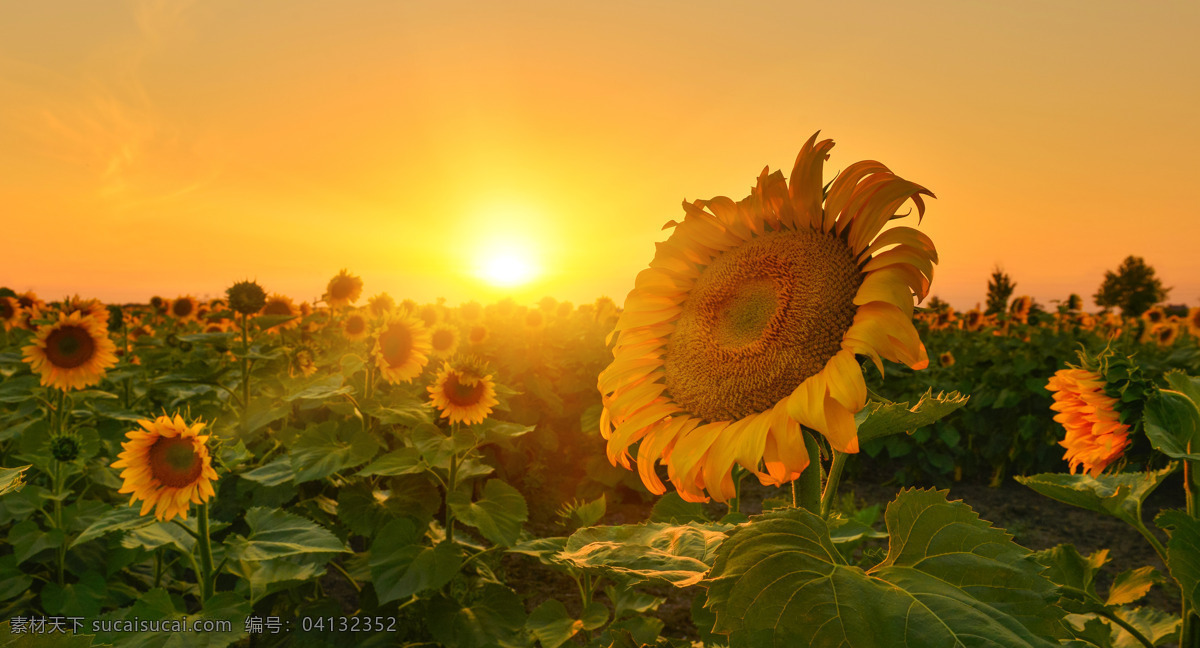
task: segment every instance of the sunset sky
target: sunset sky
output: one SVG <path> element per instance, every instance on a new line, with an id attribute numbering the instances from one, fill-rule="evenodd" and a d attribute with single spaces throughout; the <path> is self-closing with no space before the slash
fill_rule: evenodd
<path id="1" fill-rule="evenodd" d="M 71 292 L 112 301 L 146 301 L 152 294 L 216 296 L 235 280 L 254 277 L 269 290 L 311 301 L 342 267 L 364 278 L 366 296 L 385 291 L 398 298 L 492 301 L 508 293 L 526 303 L 546 295 L 581 303 L 606 294 L 621 303 L 685 198 L 744 197 L 764 165 L 790 170 L 800 146 L 815 130 L 836 141 L 826 177 L 860 159 L 875 159 L 936 193 L 922 225 L 942 254 L 932 292 L 964 310 L 983 300 L 990 271 L 998 262 L 1040 303 L 1095 291 L 1105 272 L 1133 253 L 1155 266 L 1174 303 L 1200 304 L 1200 3 L 1061 0 L 1056 2 L 955 0 L 913 2 L 456 2 L 268 0 L 144 1 L 0 0 L 0 284 L 55 300 Z"/>

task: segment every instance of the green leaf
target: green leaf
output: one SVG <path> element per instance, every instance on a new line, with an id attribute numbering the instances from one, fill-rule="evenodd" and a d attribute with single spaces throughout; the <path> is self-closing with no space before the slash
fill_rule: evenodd
<path id="1" fill-rule="evenodd" d="M 291 482 L 294 474 L 291 458 L 284 456 L 276 459 L 255 469 L 240 473 L 238 477 L 258 483 L 266 487 L 278 486 Z"/>
<path id="2" fill-rule="evenodd" d="M 646 614 L 657 609 L 667 599 L 648 594 L 637 589 L 629 587 L 616 587 L 609 585 L 604 590 L 614 607 L 613 619 L 618 620 L 624 617 L 632 617 Z"/>
<path id="3" fill-rule="evenodd" d="M 196 543 L 196 539 L 173 523 L 156 522 L 147 526 L 130 529 L 121 539 L 121 545 L 128 549 L 139 548 L 152 551 L 160 547 L 169 545 L 177 548 L 181 553 L 190 554 Z"/>
<path id="4" fill-rule="evenodd" d="M 273 399 L 259 398 L 252 398 L 246 412 L 245 433 L 251 433 L 257 431 L 289 415 L 292 410 L 291 405 L 287 403 L 281 403 Z"/>
<path id="5" fill-rule="evenodd" d="M 1169 641 L 1178 639 L 1181 623 L 1180 617 L 1149 607 L 1140 607 L 1132 609 L 1124 607 L 1116 609 L 1115 614 L 1120 618 L 1134 627 L 1156 646 L 1162 645 Z M 1114 634 L 1113 639 L 1113 648 L 1144 648 L 1143 644 L 1118 625 L 1112 624 Z"/>
<path id="6" fill-rule="evenodd" d="M 66 633 L 58 633 L 50 634 L 30 632 L 28 624 L 23 631 L 13 633 L 12 626 L 12 621 L 7 619 L 0 623 L 0 637 L 7 638 L 3 648 L 92 648 L 95 636 L 88 634 L 76 634 L 71 632 L 72 626 L 70 622 L 65 625 Z M 98 648 L 102 645 L 107 647 L 111 644 L 95 644 Z"/>
<path id="7" fill-rule="evenodd" d="M 488 583 L 478 590 L 473 599 L 464 606 L 455 600 L 439 597 L 432 602 L 428 627 L 435 639 L 444 645 L 459 648 L 491 648 L 495 646 L 521 645 L 517 640 L 526 620 L 526 614 L 520 598 L 510 589 L 501 585 Z"/>
<path id="8" fill-rule="evenodd" d="M 908 403 L 883 403 L 871 400 L 855 417 L 858 428 L 859 444 L 875 439 L 902 433 L 911 433 L 917 429 L 930 424 L 948 415 L 966 404 L 969 398 L 956 391 L 948 393 L 942 392 L 934 396 L 930 388 L 911 409 Z"/>
<path id="9" fill-rule="evenodd" d="M 250 529 L 250 534 L 247 538 L 240 535 L 226 542 L 231 559 L 246 561 L 266 560 L 309 553 L 334 553 L 351 551 L 328 530 L 305 518 L 276 509 L 254 507 L 246 511 L 245 520 Z"/>
<path id="10" fill-rule="evenodd" d="M 1179 459 L 1200 460 L 1200 412 L 1197 408 L 1197 403 L 1182 393 L 1169 390 L 1161 389 L 1147 401 L 1144 411 L 1144 426 L 1147 437 L 1155 448 L 1172 458 Z"/>
<path id="11" fill-rule="evenodd" d="M 559 564 L 554 558 L 565 548 L 567 537 L 545 537 L 543 538 L 534 538 L 514 545 L 507 549 L 507 552 L 530 556 L 536 558 L 544 565 Z"/>
<path id="12" fill-rule="evenodd" d="M 50 582 L 42 589 L 41 598 L 46 613 L 53 615 L 94 617 L 98 615 L 106 598 L 107 584 L 105 578 L 97 572 L 89 571 L 82 575 L 77 583 L 70 583 L 61 586 L 54 582 Z"/>
<path id="13" fill-rule="evenodd" d="M 545 601 L 530 614 L 525 623 L 525 629 L 535 636 L 543 648 L 557 648 L 583 629 L 584 625 L 583 621 L 572 618 L 567 611 L 563 603 L 555 599 L 550 599 Z"/>
<path id="14" fill-rule="evenodd" d="M 414 447 L 404 447 L 378 457 L 357 474 L 361 477 L 376 475 L 387 476 L 394 476 L 404 474 L 417 474 L 425 471 L 428 467 L 422 463 L 420 452 Z"/>
<path id="15" fill-rule="evenodd" d="M 1098 550 L 1086 557 L 1082 556 L 1072 544 L 1061 544 L 1053 548 L 1033 553 L 1032 557 L 1041 564 L 1049 568 L 1042 575 L 1055 583 L 1084 593 L 1089 604 L 1100 604 L 1101 600 L 1095 589 L 1095 576 L 1108 560 L 1109 551 L 1105 549 Z M 1084 611 L 1082 608 L 1075 611 Z"/>
<path id="16" fill-rule="evenodd" d="M 604 572 L 630 582 L 645 580 L 663 581 L 679 587 L 687 587 L 699 583 L 712 566 L 717 547 L 725 540 L 725 533 L 732 526 L 713 524 L 701 525 L 695 524 L 676 526 L 664 523 L 648 523 L 635 525 L 589 527 L 578 531 L 569 537 L 562 553 L 555 557 L 555 561 L 578 568 Z"/>
<path id="17" fill-rule="evenodd" d="M 1155 524 L 1161 528 L 1170 529 L 1170 537 L 1167 547 L 1168 567 L 1172 577 L 1177 581 L 1181 589 L 1183 598 L 1189 605 L 1191 610 L 1196 610 L 1197 603 L 1200 599 L 1200 521 L 1182 511 L 1169 510 L 1161 512 L 1155 519 Z"/>
<path id="18" fill-rule="evenodd" d="M 386 406 L 375 403 L 362 403 L 363 411 L 370 416 L 383 424 L 392 425 L 401 425 L 407 427 L 413 427 L 420 424 L 431 424 L 433 419 L 433 410 L 427 402 L 407 399 L 393 402 Z"/>
<path id="19" fill-rule="evenodd" d="M 64 532 L 60 529 L 51 529 L 43 532 L 37 524 L 30 519 L 13 526 L 8 532 L 7 539 L 11 544 L 18 563 L 23 563 L 45 550 L 61 546 L 65 540 Z"/>
<path id="20" fill-rule="evenodd" d="M 250 324 L 264 330 L 290 321 L 300 316 L 297 315 L 260 315 L 250 319 Z"/>
<path id="21" fill-rule="evenodd" d="M 743 525 L 720 547 L 708 590 L 708 604 L 717 614 L 716 632 L 730 635 L 730 646 L 837 646 L 863 648 L 931 646 L 1048 647 L 1059 644 L 1046 638 L 1063 634 L 1062 611 L 1049 604 L 1056 597 L 1053 584 L 1039 575 L 1042 568 L 1004 532 L 991 526 L 960 501 L 947 502 L 945 491 L 903 490 L 884 513 L 890 540 L 888 556 L 869 571 L 845 564 L 832 542 L 823 519 L 801 508 Z"/>
<path id="22" fill-rule="evenodd" d="M 577 528 L 592 526 L 599 522 L 606 512 L 606 498 L 605 494 L 601 494 L 601 496 L 591 502 L 583 503 L 570 508 L 570 522 Z"/>
<path id="23" fill-rule="evenodd" d="M 586 607 L 583 612 L 581 619 L 585 630 L 591 631 L 601 627 L 608 622 L 609 614 L 608 608 L 603 604 L 593 599 Z"/>
<path id="24" fill-rule="evenodd" d="M 81 544 L 115 531 L 125 531 L 145 527 L 155 523 L 155 517 L 140 515 L 140 506 L 119 506 L 108 511 L 95 521 L 76 537 L 69 548 L 73 548 Z"/>
<path id="25" fill-rule="evenodd" d="M 485 484 L 483 498 L 475 502 L 471 502 L 468 494 L 461 491 L 454 491 L 447 500 L 456 518 L 466 524 L 477 528 L 484 537 L 495 544 L 510 546 L 516 543 L 523 523 L 528 519 L 528 509 L 523 496 L 513 487 L 499 479 L 490 479 Z"/>
<path id="26" fill-rule="evenodd" d="M 379 441 L 356 422 L 347 421 L 341 426 L 332 420 L 307 429 L 298 436 L 290 451 L 295 483 L 301 483 L 326 477 L 338 471 L 365 463 L 374 457 L 379 448 Z"/>
<path id="27" fill-rule="evenodd" d="M 1146 566 L 1123 572 L 1116 577 L 1109 589 L 1106 605 L 1111 606 L 1117 606 L 1126 605 L 1137 601 L 1144 597 L 1155 584 L 1164 582 L 1164 577 L 1152 567 Z"/>
<path id="28" fill-rule="evenodd" d="M 1173 463 L 1160 471 L 1141 473 L 1125 473 L 1092 477 L 1086 474 L 1076 475 L 1057 473 L 1046 473 L 1030 476 L 1015 476 L 1017 481 L 1050 498 L 1088 510 L 1110 515 L 1136 526 L 1141 525 L 1141 510 L 1143 501 L 1178 467 Z"/>
<path id="29" fill-rule="evenodd" d="M 1173 370 L 1164 374 L 1164 378 L 1172 390 L 1179 392 L 1189 398 L 1193 403 L 1200 404 L 1200 378 L 1189 376 L 1180 370 Z"/>
<path id="30" fill-rule="evenodd" d="M 369 563 L 373 582 L 380 603 L 404 599 L 423 591 L 439 589 L 451 580 L 459 571 L 462 561 L 458 546 L 453 542 L 444 541 L 432 548 L 423 544 L 424 530 L 408 518 L 400 518 L 388 523 L 380 532 L 371 547 Z"/>
<path id="31" fill-rule="evenodd" d="M 687 524 L 693 522 L 706 523 L 710 520 L 699 503 L 684 501 L 675 490 L 660 497 L 651 510 L 650 521 L 677 524 Z"/>
<path id="32" fill-rule="evenodd" d="M 32 465 L 26 465 L 21 467 L 11 468 L 0 468 L 0 496 L 13 492 L 19 491 L 24 486 L 23 473 Z"/>
<path id="33" fill-rule="evenodd" d="M 18 597 L 27 591 L 33 583 L 32 577 L 18 567 L 15 555 L 0 556 L 0 601 L 6 601 Z"/>
<path id="34" fill-rule="evenodd" d="M 344 379 L 339 373 L 314 379 L 293 387 L 283 399 L 288 402 L 304 399 L 311 400 L 326 400 L 338 395 L 350 393 L 354 391 L 352 387 L 343 385 Z"/>

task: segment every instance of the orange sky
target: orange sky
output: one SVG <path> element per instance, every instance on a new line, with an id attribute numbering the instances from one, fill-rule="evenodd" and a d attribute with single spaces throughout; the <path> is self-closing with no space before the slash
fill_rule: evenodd
<path id="1" fill-rule="evenodd" d="M 1200 4 L 1178 1 L 1143 3 L 1085 0 L 795 3 L 665 2 L 443 2 L 263 0 L 144 1 L 0 0 L 0 284 L 53 299 L 75 292 L 108 300 L 144 301 L 153 294 L 218 295 L 235 280 L 255 277 L 269 290 L 311 300 L 343 266 L 363 277 L 368 295 L 385 290 L 398 298 L 492 301 L 504 293 L 476 277 L 481 263 L 505 253 L 529 260 L 543 273 L 512 293 L 524 302 L 546 295 L 582 303 L 605 293 L 621 302 L 685 199 L 744 196 L 763 165 L 789 170 L 800 145 L 817 129 L 837 142 L 827 172 L 870 157 L 936 192 L 923 225 L 942 253 L 932 291 L 963 310 L 983 299 L 989 269 L 1001 262 L 1024 293 L 1046 303 L 1072 292 L 1094 294 L 1104 272 L 1130 253 L 1144 256 L 1173 290 L 1168 301 L 1200 304 L 1200 215 L 1195 196 L 1200 165 Z"/>

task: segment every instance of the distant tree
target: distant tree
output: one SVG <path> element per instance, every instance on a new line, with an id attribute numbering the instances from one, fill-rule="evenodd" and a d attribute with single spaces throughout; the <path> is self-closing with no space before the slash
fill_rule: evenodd
<path id="1" fill-rule="evenodd" d="M 1155 275 L 1155 270 L 1140 257 L 1128 256 L 1116 271 L 1107 271 L 1098 292 L 1094 296 L 1094 302 L 1103 307 L 1120 307 L 1124 316 L 1139 316 L 1155 304 L 1165 299 L 1170 289 L 1163 287 L 1161 282 Z"/>
<path id="2" fill-rule="evenodd" d="M 1068 297 L 1066 304 L 1067 309 L 1075 311 L 1081 311 L 1083 308 L 1083 301 L 1080 295 L 1073 293 Z"/>
<path id="3" fill-rule="evenodd" d="M 987 306 L 985 314 L 999 314 L 1007 311 L 1008 301 L 1015 289 L 1016 285 L 1007 274 L 998 265 L 994 270 L 988 283 Z"/>
<path id="4" fill-rule="evenodd" d="M 946 302 L 934 294 L 925 306 L 927 308 L 933 311 L 938 312 L 949 309 L 950 305 Z"/>

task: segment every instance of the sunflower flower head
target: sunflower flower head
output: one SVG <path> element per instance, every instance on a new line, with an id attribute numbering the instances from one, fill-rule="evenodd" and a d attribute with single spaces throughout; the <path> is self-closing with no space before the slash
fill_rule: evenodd
<path id="1" fill-rule="evenodd" d="M 262 287 L 256 282 L 247 280 L 236 283 L 226 290 L 229 308 L 237 312 L 248 316 L 258 313 L 264 306 L 266 302 L 266 294 Z"/>
<path id="2" fill-rule="evenodd" d="M 181 322 L 195 321 L 198 316 L 198 311 L 199 305 L 197 300 L 193 297 L 189 295 L 183 295 L 170 302 L 168 310 L 169 315 Z"/>
<path id="3" fill-rule="evenodd" d="M 421 372 L 428 362 L 428 356 L 431 350 L 430 332 L 417 317 L 401 313 L 393 313 L 375 329 L 375 343 L 372 353 L 380 373 L 387 382 L 394 384 L 404 382 L 409 382 Z"/>
<path id="4" fill-rule="evenodd" d="M 6 330 L 10 330 L 19 325 L 22 309 L 18 301 L 15 297 L 4 296 L 0 298 L 0 321 Z"/>
<path id="5" fill-rule="evenodd" d="M 1057 371 L 1045 387 L 1051 391 L 1054 401 L 1050 408 L 1058 413 L 1053 418 L 1066 429 L 1066 437 L 1058 444 L 1067 449 L 1064 455 L 1073 475 L 1079 467 L 1095 478 L 1122 455 L 1131 442 L 1129 436 L 1140 424 L 1144 402 L 1153 391 L 1153 387 L 1130 357 L 1118 355 L 1109 347 L 1095 357 L 1079 351 L 1080 365 Z"/>
<path id="6" fill-rule="evenodd" d="M 430 334 L 431 350 L 432 355 L 439 358 L 448 358 L 454 355 L 458 348 L 461 335 L 458 327 L 452 325 L 447 323 L 439 323 L 432 327 Z"/>
<path id="7" fill-rule="evenodd" d="M 475 324 L 468 329 L 467 340 L 470 345 L 475 346 L 483 344 L 489 338 L 489 330 L 484 324 Z"/>
<path id="8" fill-rule="evenodd" d="M 282 294 L 276 293 L 270 295 L 266 300 L 259 314 L 267 316 L 285 316 L 294 318 L 270 327 L 266 330 L 273 332 L 297 328 L 300 324 L 300 309 L 296 306 L 291 298 Z"/>
<path id="9" fill-rule="evenodd" d="M 84 315 L 80 310 L 69 314 L 59 313 L 58 322 L 37 328 L 33 344 L 23 347 L 23 360 L 31 365 L 32 370 L 41 375 L 40 384 L 65 390 L 72 389 L 82 389 L 99 383 L 108 369 L 117 365 L 116 346 L 108 336 L 106 321 L 100 321 Z"/>
<path id="10" fill-rule="evenodd" d="M 67 432 L 51 437 L 49 445 L 51 454 L 57 461 L 64 462 L 69 462 L 73 461 L 79 457 L 82 447 L 80 439 L 77 434 L 71 432 Z"/>
<path id="11" fill-rule="evenodd" d="M 331 307 L 349 306 L 360 298 L 364 284 L 360 277 L 349 274 L 347 269 L 343 269 L 329 281 L 325 295 L 325 301 Z"/>
<path id="12" fill-rule="evenodd" d="M 469 424 L 482 423 L 498 403 L 496 397 L 495 384 L 485 364 L 475 358 L 461 358 L 451 362 L 445 362 L 435 378 L 434 384 L 428 387 L 432 403 L 441 413 L 441 418 L 448 418 L 451 423 L 464 423 Z"/>
<path id="13" fill-rule="evenodd" d="M 951 351 L 947 351 L 939 354 L 939 363 L 941 367 L 946 368 L 952 367 L 955 364 L 956 360 L 954 356 Z"/>
<path id="14" fill-rule="evenodd" d="M 366 314 L 361 311 L 356 310 L 348 314 L 343 320 L 341 326 L 344 336 L 351 341 L 359 341 L 365 339 L 369 336 L 369 326 Z"/>
<path id="15" fill-rule="evenodd" d="M 383 317 L 394 309 L 396 305 L 394 300 L 388 293 L 381 293 L 371 297 L 368 301 L 368 311 L 372 319 L 379 319 Z"/>
<path id="16" fill-rule="evenodd" d="M 318 368 L 316 360 L 316 350 L 310 346 L 306 345 L 302 345 L 296 349 L 292 356 L 291 373 L 293 376 L 297 373 L 306 377 L 313 375 L 317 372 Z"/>
<path id="17" fill-rule="evenodd" d="M 813 136 L 802 148 L 788 182 L 781 173 L 764 170 L 750 196 L 738 202 L 723 197 L 684 203 L 685 220 L 666 224 L 673 232 L 635 283 L 616 322 L 613 363 L 601 373 L 598 383 L 603 403 L 600 425 L 611 462 L 630 468 L 629 446 L 640 441 L 636 462 L 642 480 L 653 493 L 666 492 L 654 465 L 665 462 L 668 476 L 684 500 L 705 501 L 709 495 L 723 501 L 735 495 L 731 471 L 735 463 L 756 474 L 762 483 L 779 485 L 797 478 L 809 463 L 800 426 L 824 435 L 836 451 L 853 453 L 859 450 L 854 414 L 866 406 L 867 392 L 858 354 L 870 359 L 882 371 L 884 358 L 920 370 L 928 365 L 928 355 L 912 323 L 914 302 L 927 296 L 937 254 L 929 237 L 910 227 L 883 228 L 910 199 L 921 217 L 929 190 L 899 177 L 877 161 L 850 164 L 824 192 L 823 165 L 834 142 Z M 598 315 L 609 307 L 597 302 Z"/>
<path id="18" fill-rule="evenodd" d="M 131 494 L 130 504 L 142 499 L 141 515 L 147 515 L 152 509 L 158 521 L 169 521 L 177 516 L 186 520 L 190 504 L 202 504 L 216 494 L 212 484 L 218 477 L 212 466 L 207 444 L 210 436 L 201 434 L 206 424 L 198 421 L 190 425 L 177 413 L 173 418 L 165 415 L 152 420 L 145 419 L 137 421 L 140 428 L 126 433 L 127 441 L 122 443 L 123 451 L 111 467 L 124 469 L 119 476 L 125 481 L 118 492 Z"/>

